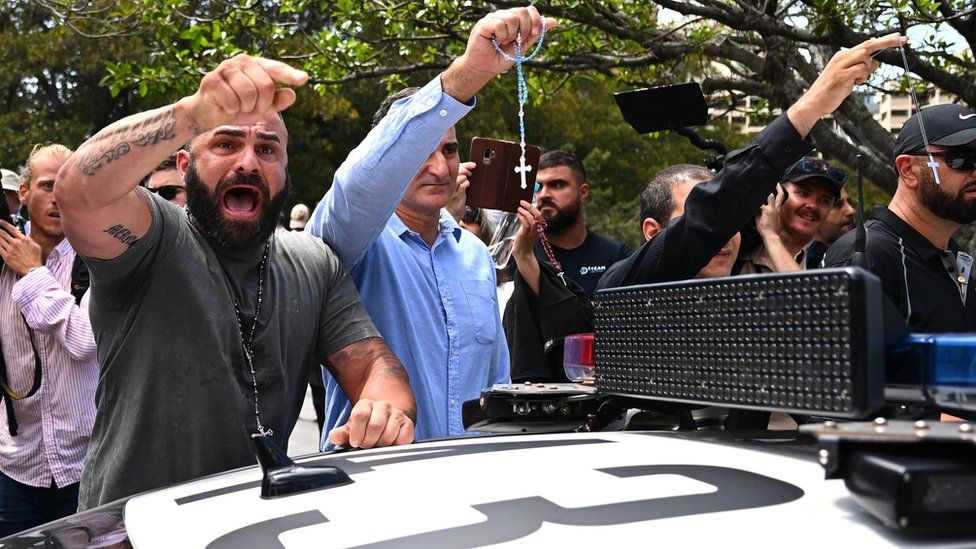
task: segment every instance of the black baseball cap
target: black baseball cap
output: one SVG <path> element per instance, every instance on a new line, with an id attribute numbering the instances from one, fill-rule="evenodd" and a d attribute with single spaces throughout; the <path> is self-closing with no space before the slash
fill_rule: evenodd
<path id="1" fill-rule="evenodd" d="M 805 157 L 800 160 L 788 168 L 782 182 L 792 182 L 796 183 L 807 180 L 818 179 L 826 183 L 832 190 L 836 198 L 840 197 L 841 190 L 848 176 L 846 171 L 836 167 L 831 166 L 828 162 L 814 157 Z"/>
<path id="2" fill-rule="evenodd" d="M 904 125 L 899 134 L 894 149 L 894 156 L 911 153 L 924 150 L 925 145 L 919 121 L 921 115 L 927 135 L 929 144 L 950 147 L 963 145 L 976 141 L 976 112 L 960 105 L 954 104 L 942 104 L 933 106 L 923 109 L 910 118 Z"/>

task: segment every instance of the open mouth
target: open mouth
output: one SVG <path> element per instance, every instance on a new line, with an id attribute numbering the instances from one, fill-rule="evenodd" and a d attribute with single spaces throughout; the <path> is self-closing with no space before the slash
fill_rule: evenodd
<path id="1" fill-rule="evenodd" d="M 819 219 L 814 214 L 805 212 L 803 213 L 797 213 L 796 216 L 807 221 L 811 223 L 818 223 Z"/>
<path id="2" fill-rule="evenodd" d="M 261 200 L 261 195 L 258 189 L 252 186 L 246 185 L 238 185 L 225 190 L 221 198 L 221 203 L 225 212 L 232 217 L 241 218 L 253 218 L 259 211 Z"/>
<path id="3" fill-rule="evenodd" d="M 57 211 L 53 212 L 51 212 L 48 214 L 50 218 L 60 219 L 60 213 Z"/>

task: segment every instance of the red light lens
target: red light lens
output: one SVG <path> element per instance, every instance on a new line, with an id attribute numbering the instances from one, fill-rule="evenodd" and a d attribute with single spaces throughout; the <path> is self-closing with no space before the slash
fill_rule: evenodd
<path id="1" fill-rule="evenodd" d="M 594 333 L 586 333 L 566 336 L 564 340 L 564 371 L 570 380 L 576 382 L 594 380 L 594 366 L 593 351 Z"/>

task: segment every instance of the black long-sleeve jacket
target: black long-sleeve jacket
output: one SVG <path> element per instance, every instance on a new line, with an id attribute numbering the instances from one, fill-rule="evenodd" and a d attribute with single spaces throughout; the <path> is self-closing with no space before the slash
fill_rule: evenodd
<path id="1" fill-rule="evenodd" d="M 686 201 L 684 215 L 671 221 L 666 228 L 628 258 L 615 264 L 604 273 L 598 284 L 598 289 L 681 280 L 692 278 L 709 263 L 716 253 L 751 219 L 773 191 L 788 167 L 813 150 L 812 139 L 802 139 L 785 114 L 777 118 L 745 147 L 729 154 L 722 169 L 710 181 L 697 185 L 690 193 Z"/>

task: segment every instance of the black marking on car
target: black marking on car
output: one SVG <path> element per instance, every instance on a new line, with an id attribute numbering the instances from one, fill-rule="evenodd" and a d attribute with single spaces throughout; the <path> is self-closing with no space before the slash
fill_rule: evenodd
<path id="1" fill-rule="evenodd" d="M 518 450 L 538 449 L 554 447 L 610 443 L 614 441 L 600 439 L 560 440 L 493 442 L 469 443 L 420 449 L 409 447 L 400 447 L 368 454 L 370 458 L 380 455 L 388 455 L 389 459 L 372 459 L 368 462 L 355 462 L 350 459 L 368 456 L 358 452 L 343 452 L 308 461 L 301 461 L 301 465 L 326 465 L 339 467 L 349 475 L 373 471 L 374 466 L 395 464 L 462 456 L 472 454 Z M 254 488 L 260 487 L 261 481 L 257 480 L 216 489 L 175 499 L 176 505 L 183 505 Z"/>

